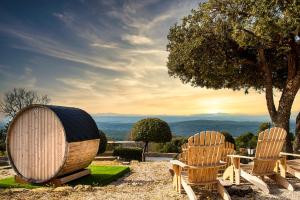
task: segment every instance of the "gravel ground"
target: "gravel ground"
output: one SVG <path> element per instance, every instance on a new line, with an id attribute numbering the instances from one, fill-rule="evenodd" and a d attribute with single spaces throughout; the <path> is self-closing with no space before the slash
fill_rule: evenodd
<path id="1" fill-rule="evenodd" d="M 31 190 L 21 189 L 0 189 L 0 199 L 57 199 L 61 200 L 68 199 L 112 199 L 126 199 L 130 200 L 137 199 L 141 200 L 146 199 L 188 199 L 185 194 L 177 194 L 172 188 L 172 183 L 171 176 L 168 170 L 170 166 L 169 162 L 162 161 L 160 162 L 156 162 L 134 163 L 130 165 L 131 173 L 124 177 L 104 187 L 95 187 L 79 185 L 73 188 L 69 186 L 53 188 L 40 188 Z M 295 185 L 296 191 L 292 192 L 286 190 L 268 181 L 273 195 L 266 195 L 253 186 L 248 184 L 241 187 L 247 187 L 254 190 L 243 197 L 241 197 L 231 194 L 233 200 L 258 199 L 280 199 L 282 200 L 291 199 L 295 200 L 300 198 L 300 181 L 294 178 L 288 178 Z M 203 190 L 196 189 L 199 199 L 220 199 L 217 194 Z M 12 170 L 2 170 L 0 173 L 0 177 L 4 177 L 12 174 Z"/>

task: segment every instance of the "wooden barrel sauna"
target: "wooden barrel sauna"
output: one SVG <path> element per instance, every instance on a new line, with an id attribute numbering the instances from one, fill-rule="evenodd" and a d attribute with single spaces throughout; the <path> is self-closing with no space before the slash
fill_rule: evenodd
<path id="1" fill-rule="evenodd" d="M 47 105 L 32 105 L 20 111 L 13 120 L 8 129 L 7 142 L 7 150 L 9 159 L 12 167 L 18 175 L 27 182 L 36 183 L 42 183 L 47 182 L 54 178 L 80 170 L 88 166 L 97 154 L 100 139 L 98 129 L 95 122 L 89 114 L 82 110 L 77 108 L 66 107 Z"/>

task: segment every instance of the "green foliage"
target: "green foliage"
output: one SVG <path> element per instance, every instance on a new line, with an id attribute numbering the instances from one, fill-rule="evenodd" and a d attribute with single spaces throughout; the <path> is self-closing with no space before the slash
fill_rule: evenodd
<path id="1" fill-rule="evenodd" d="M 233 144 L 234 144 L 235 147 L 235 141 L 232 135 L 228 132 L 223 131 L 221 132 L 225 137 L 225 141 L 229 142 Z"/>
<path id="2" fill-rule="evenodd" d="M 163 145 L 162 149 L 160 149 L 160 152 L 163 153 L 178 153 L 179 149 L 175 144 L 171 142 L 167 142 L 167 143 Z"/>
<path id="3" fill-rule="evenodd" d="M 84 185 L 103 186 L 108 184 L 114 181 L 123 176 L 127 173 L 130 172 L 130 168 L 126 166 L 101 166 L 91 165 L 88 167 L 91 171 L 91 175 L 72 181 L 66 184 L 69 185 L 74 186 L 80 184 Z M 14 177 L 7 177 L 9 178 L 1 179 L 0 182 L 0 187 L 3 188 L 22 188 L 31 189 L 48 186 L 47 185 L 39 184 L 22 184 L 16 183 Z"/>
<path id="4" fill-rule="evenodd" d="M 236 143 L 237 149 L 242 148 L 255 148 L 257 143 L 257 135 L 256 137 L 253 133 L 249 132 L 247 132 L 241 135 L 236 139 Z"/>
<path id="5" fill-rule="evenodd" d="M 294 141 L 295 139 L 295 135 L 291 132 L 288 133 L 290 139 L 292 140 L 290 141 Z"/>
<path id="6" fill-rule="evenodd" d="M 136 141 L 153 142 L 163 143 L 171 141 L 172 137 L 172 134 L 169 125 L 164 121 L 157 118 L 147 118 L 141 120 L 134 124 L 130 134 L 131 139 Z"/>
<path id="7" fill-rule="evenodd" d="M 131 160 L 136 160 L 140 161 L 142 160 L 142 156 L 143 150 L 140 148 L 116 148 L 113 152 L 113 156 L 118 156 L 123 159 L 130 161 Z"/>
<path id="8" fill-rule="evenodd" d="M 169 30 L 167 50 L 170 52 L 167 65 L 170 75 L 174 77 L 178 77 L 185 83 L 190 83 L 194 86 L 206 87 L 216 89 L 227 88 L 235 90 L 242 89 L 246 92 L 251 88 L 262 91 L 265 85 L 265 73 L 261 66 L 261 61 L 258 57 L 258 52 L 263 50 L 265 55 L 266 60 L 272 73 L 272 86 L 282 91 L 287 82 L 288 60 L 287 58 L 292 51 L 299 52 L 299 33 L 300 4 L 296 1 L 261 1 L 245 0 L 241 1 L 231 0 L 222 1 L 218 0 L 208 0 L 208 2 L 199 4 L 198 9 L 192 11 L 190 15 L 184 17 L 181 24 L 176 24 Z M 295 59 L 299 67 L 298 57 Z M 299 56 L 297 52 L 295 56 Z"/>
<path id="9" fill-rule="evenodd" d="M 0 152 L 2 152 L 6 151 L 6 136 L 8 129 L 9 123 L 7 123 L 0 131 Z"/>
<path id="10" fill-rule="evenodd" d="M 107 139 L 105 133 L 103 131 L 99 130 L 100 140 L 99 148 L 98 149 L 98 153 L 96 154 L 101 154 L 105 152 L 106 151 L 107 143 Z"/>
<path id="11" fill-rule="evenodd" d="M 263 122 L 265 123 L 261 123 L 259 127 L 259 132 L 257 133 L 259 133 L 267 129 L 271 128 L 271 123 L 267 122 Z"/>
<path id="12" fill-rule="evenodd" d="M 165 143 L 160 150 L 160 152 L 165 153 L 180 153 L 181 151 L 181 146 L 185 143 L 187 143 L 188 139 L 184 137 L 176 137 L 171 139 L 173 140 L 170 142 Z"/>

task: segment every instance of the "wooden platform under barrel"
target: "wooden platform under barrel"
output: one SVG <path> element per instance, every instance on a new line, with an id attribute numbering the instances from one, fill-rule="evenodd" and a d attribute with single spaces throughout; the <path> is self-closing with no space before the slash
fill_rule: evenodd
<path id="1" fill-rule="evenodd" d="M 99 143 L 99 135 L 97 127 L 91 116 L 84 111 L 76 108 L 72 108 L 55 106 L 46 106 L 36 105 L 26 108 L 17 114 L 9 128 L 7 139 L 7 148 L 10 161 L 12 166 L 19 177 L 25 181 L 35 183 L 42 183 L 47 182 L 57 177 L 79 171 L 87 167 L 97 154 Z"/>

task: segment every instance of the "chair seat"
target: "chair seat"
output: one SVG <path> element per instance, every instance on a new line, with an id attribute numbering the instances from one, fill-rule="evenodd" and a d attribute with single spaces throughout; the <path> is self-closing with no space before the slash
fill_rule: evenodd
<path id="1" fill-rule="evenodd" d="M 275 172 L 272 171 L 270 172 L 256 173 L 252 171 L 254 164 L 254 162 L 251 162 L 247 164 L 240 164 L 241 169 L 250 174 L 252 174 L 256 176 L 260 176 L 273 175 Z"/>
<path id="2" fill-rule="evenodd" d="M 204 182 L 196 182 L 198 183 L 189 182 L 188 179 L 187 173 L 185 173 L 183 172 L 181 176 L 182 180 L 183 178 L 185 182 L 189 185 L 194 186 L 199 185 L 203 185 L 214 184 L 218 182 L 218 180 L 211 181 L 207 182 L 208 181 Z"/>

